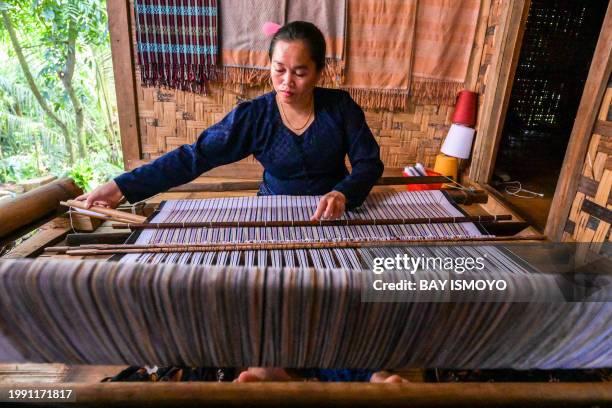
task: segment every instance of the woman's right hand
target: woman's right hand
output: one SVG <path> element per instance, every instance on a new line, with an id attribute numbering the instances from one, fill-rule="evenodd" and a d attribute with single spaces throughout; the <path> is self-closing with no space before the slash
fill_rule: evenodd
<path id="1" fill-rule="evenodd" d="M 88 209 L 93 205 L 113 208 L 117 207 L 123 198 L 123 194 L 114 180 L 101 185 L 92 191 L 92 192 L 84 194 L 76 198 L 77 201 L 84 201 Z"/>

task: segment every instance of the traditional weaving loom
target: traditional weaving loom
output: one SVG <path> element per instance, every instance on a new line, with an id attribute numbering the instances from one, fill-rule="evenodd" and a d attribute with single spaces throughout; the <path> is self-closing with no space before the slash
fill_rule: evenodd
<path id="1" fill-rule="evenodd" d="M 72 255 L 117 253 L 116 262 L 4 262 L 0 264 L 0 326 L 3 330 L 4 353 L 0 359 L 79 364 L 173 364 L 203 366 L 259 366 L 364 368 L 446 367 L 469 368 L 578 368 L 612 365 L 612 303 L 599 301 L 610 297 L 609 286 L 580 304 L 566 302 L 552 277 L 540 273 L 509 252 L 488 245 L 475 250 L 488 253 L 489 271 L 508 277 L 513 286 L 508 301 L 493 302 L 485 293 L 467 303 L 422 302 L 363 302 L 362 295 L 374 257 L 394 257 L 398 252 L 456 257 L 470 255 L 469 247 L 400 247 L 410 241 L 488 238 L 474 222 L 436 222 L 453 216 L 462 221 L 465 216 L 441 191 L 372 193 L 358 211 L 346 213 L 345 219 L 373 225 L 317 226 L 290 226 L 308 220 L 318 202 L 318 197 L 282 196 L 166 201 L 150 218 L 150 224 L 159 226 L 148 230 L 145 224 L 128 239 L 128 245 L 64 251 Z M 524 295 L 534 302 L 552 290 L 555 294 L 545 303 L 525 304 Z M 445 277 L 435 270 L 424 270 L 431 279 Z M 410 224 L 410 219 L 425 219 L 430 223 Z M 290 243 L 298 249 L 274 249 Z M 188 228 L 197 223 L 209 223 L 208 227 Z M 394 225 L 374 225 L 395 219 Z M 256 220 L 258 226 L 242 227 Z M 138 265 L 164 263 L 175 265 Z M 279 222 L 285 226 L 267 226 Z"/>
<path id="2" fill-rule="evenodd" d="M 521 214 L 491 188 L 512 87 L 531 1 L 487 1 L 441 2 L 437 0 L 363 2 L 333 1 L 181 1 L 106 1 L 125 171 L 132 170 L 195 138 L 240 103 L 268 92 L 268 38 L 262 38 L 259 27 L 264 21 L 312 20 L 323 29 L 328 47 L 322 85 L 345 88 L 364 109 L 365 118 L 379 145 L 386 176 L 399 175 L 404 167 L 419 161 L 430 167 L 454 118 L 453 109 L 459 89 L 478 92 L 474 146 L 455 178 L 470 189 L 405 193 L 406 180 L 394 183 L 395 192 L 377 187 L 364 207 L 338 221 L 310 223 L 316 197 L 227 197 L 256 194 L 263 170 L 252 158 L 213 170 L 197 180 L 133 206 L 86 216 L 59 204 L 83 193 L 69 179 L 0 203 L 0 364 L 0 396 L 0 405 L 10 389 L 21 388 L 72 391 L 78 404 L 90 406 L 376 406 L 609 406 L 612 400 L 608 369 L 590 370 L 612 366 L 610 275 L 594 280 L 590 270 L 564 277 L 552 275 L 500 244 L 517 244 L 527 251 L 532 243 L 579 241 L 597 253 L 610 238 L 610 54 L 611 11 L 607 17 L 595 52 L 545 230 Z M 446 293 L 413 299 L 370 293 L 373 260 L 400 254 L 455 257 L 486 253 L 492 279 L 503 275 L 509 286 L 502 300 L 489 292 L 467 299 Z M 392 369 L 412 382 L 399 384 L 296 382 L 287 383 L 173 382 L 101 382 L 102 378 L 116 376 L 127 365 L 263 366 Z M 546 369 L 533 384 L 530 369 L 578 368 L 562 379 Z M 521 369 L 510 377 L 485 378 L 486 368 Z M 554 20 L 563 10 L 557 6 L 541 23 L 570 29 Z M 426 268 L 418 273 L 431 281 L 449 276 Z M 448 183 L 448 179 L 414 177 L 413 184 Z M 390 280 L 415 279 L 398 271 L 388 274 Z"/>
<path id="3" fill-rule="evenodd" d="M 100 216 L 109 222 L 93 233 L 69 234 L 63 247 L 46 247 L 45 258 L 36 261 L 0 260 L 0 362 L 62 362 L 101 371 L 105 364 L 165 364 L 211 366 L 360 367 L 376 369 L 417 367 L 506 368 L 601 367 L 610 365 L 610 302 L 599 301 L 610 295 L 607 291 L 589 292 L 591 302 L 567 303 L 554 280 L 494 244 L 498 242 L 518 242 L 542 238 L 533 232 L 513 237 L 525 224 L 511 220 L 491 202 L 486 205 L 478 194 L 463 192 L 395 192 L 385 187 L 372 194 L 360 211 L 347 213 L 342 221 L 307 222 L 317 202 L 314 197 L 233 197 L 206 199 L 169 199 L 159 205 L 133 207 L 149 218 L 123 211 Z M 436 255 L 427 241 L 448 245 L 475 242 L 490 255 L 497 273 L 505 273 L 512 287 L 507 301 L 494 303 L 485 297 L 471 302 L 363 302 L 363 291 L 374 257 L 391 257 L 399 253 Z M 138 388 L 134 383 L 114 383 L 97 390 L 98 384 L 71 384 L 84 401 L 104 405 L 103 401 L 192 401 L 215 403 L 216 398 L 260 404 L 287 401 L 287 389 L 259 383 L 247 402 L 242 384 L 226 384 L 229 388 L 206 388 L 222 384 L 205 383 L 195 384 L 152 384 L 156 388 Z M 361 390 L 328 389 L 326 384 L 300 383 L 298 393 L 323 401 L 331 395 L 352 406 L 372 398 L 383 398 L 378 390 L 363 383 Z M 530 387 L 492 387 L 489 401 L 517 401 Z M 424 395 L 420 385 L 385 391 L 384 400 L 403 404 L 410 393 Z M 533 387 L 547 401 L 557 398 L 569 399 L 570 388 Z M 207 190 L 250 188 L 249 182 L 206 186 Z M 538 296 L 546 292 L 550 302 L 531 303 L 510 301 Z M 432 398 L 438 402 L 457 391 L 440 387 Z M 606 400 L 598 387 L 593 384 L 592 401 Z M 468 255 L 463 245 L 455 255 Z M 206 197 L 205 193 L 179 193 Z M 111 228 L 120 221 L 122 230 Z M 67 382 L 52 386 L 63 389 Z M 427 271 L 430 278 L 442 277 Z M 133 228 L 128 236 L 124 226 Z"/>

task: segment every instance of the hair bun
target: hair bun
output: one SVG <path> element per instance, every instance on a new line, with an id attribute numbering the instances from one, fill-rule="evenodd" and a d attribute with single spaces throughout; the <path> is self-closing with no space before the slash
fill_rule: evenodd
<path id="1" fill-rule="evenodd" d="M 276 23 L 267 21 L 269 22 L 264 22 L 262 29 L 266 36 L 273 36 L 282 26 Z"/>

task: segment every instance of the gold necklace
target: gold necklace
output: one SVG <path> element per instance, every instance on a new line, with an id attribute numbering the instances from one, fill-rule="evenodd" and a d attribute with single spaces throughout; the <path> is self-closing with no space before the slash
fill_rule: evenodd
<path id="1" fill-rule="evenodd" d="M 277 99 L 278 104 L 280 108 L 281 113 L 284 120 L 289 126 L 293 131 L 299 131 L 305 128 L 308 124 L 311 118 L 314 111 L 314 107 L 312 103 L 311 104 L 311 108 L 307 119 L 303 126 L 299 127 L 294 127 L 288 119 L 284 111 L 283 104 L 282 102 Z M 311 103 L 312 101 L 312 96 L 311 98 Z"/>

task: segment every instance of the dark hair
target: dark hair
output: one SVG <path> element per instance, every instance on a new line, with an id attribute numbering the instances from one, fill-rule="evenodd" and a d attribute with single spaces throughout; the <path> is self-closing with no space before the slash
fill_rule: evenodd
<path id="1" fill-rule="evenodd" d="M 326 44 L 322 32 L 313 23 L 302 21 L 295 21 L 281 27 L 275 34 L 270 42 L 269 51 L 269 58 L 272 59 L 273 51 L 277 41 L 293 41 L 300 40 L 304 42 L 310 53 L 311 58 L 315 63 L 317 71 L 321 71 L 325 65 Z"/>

